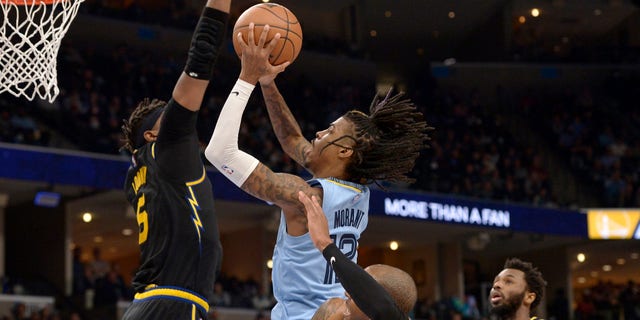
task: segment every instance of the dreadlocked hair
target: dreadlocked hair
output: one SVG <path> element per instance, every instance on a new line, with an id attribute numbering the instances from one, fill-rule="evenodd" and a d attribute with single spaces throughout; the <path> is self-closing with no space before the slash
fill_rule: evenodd
<path id="1" fill-rule="evenodd" d="M 140 126 L 147 115 L 157 109 L 165 106 L 167 102 L 157 99 L 144 98 L 137 106 L 128 119 L 123 119 L 123 124 L 121 127 L 124 137 L 122 140 L 124 144 L 119 150 L 127 150 L 133 154 L 135 147 L 135 140 Z"/>
<path id="2" fill-rule="evenodd" d="M 427 132 L 433 130 L 425 121 L 423 115 L 409 99 L 403 99 L 404 93 L 400 92 L 392 97 L 390 89 L 385 98 L 380 100 L 378 96 L 374 97 L 369 109 L 369 115 L 357 110 L 347 112 L 344 117 L 354 124 L 355 140 L 352 161 L 347 165 L 346 172 L 351 181 L 366 184 L 380 181 L 412 183 L 416 180 L 405 175 L 413 169 L 416 160 L 422 150 L 428 147 L 426 143 L 430 138 Z"/>

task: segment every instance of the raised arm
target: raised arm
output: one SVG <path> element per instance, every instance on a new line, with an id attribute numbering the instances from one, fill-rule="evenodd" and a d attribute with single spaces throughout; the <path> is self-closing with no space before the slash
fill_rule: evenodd
<path id="1" fill-rule="evenodd" d="M 281 145 L 284 151 L 288 155 L 299 164 L 304 167 L 306 162 L 305 155 L 306 150 L 311 147 L 310 142 L 305 139 L 298 124 L 279 91 L 272 77 L 264 77 L 260 79 L 262 91 L 272 126 Z"/>
<path id="2" fill-rule="evenodd" d="M 202 103 L 205 92 L 210 80 L 215 62 L 219 53 L 220 46 L 217 45 L 222 42 L 226 29 L 226 21 L 230 10 L 231 0 L 208 0 L 192 37 L 192 40 L 185 69 L 176 84 L 172 95 L 173 99 L 186 109 L 193 111 L 198 111 Z"/>
<path id="3" fill-rule="evenodd" d="M 254 25 L 250 24 L 247 44 L 239 37 L 240 44 L 243 48 L 242 59 L 242 68 L 239 78 L 226 101 L 221 112 L 212 137 L 205 151 L 205 156 L 216 168 L 235 184 L 250 194 L 260 199 L 274 203 L 282 208 L 288 222 L 292 220 L 298 222 L 289 226 L 289 234 L 298 235 L 306 233 L 306 220 L 303 207 L 297 199 L 297 192 L 301 190 L 321 197 L 321 189 L 311 188 L 302 178 L 289 174 L 275 173 L 252 156 L 240 150 L 237 144 L 242 115 L 252 92 L 260 76 L 267 74 L 277 74 L 283 71 L 287 67 L 288 63 L 273 67 L 267 60 L 281 34 L 277 34 L 272 41 L 265 46 L 269 26 L 265 27 L 256 45 L 253 35 Z"/>
<path id="4" fill-rule="evenodd" d="M 175 86 L 172 97 L 167 103 L 165 109 L 158 109 L 163 115 L 160 129 L 157 134 L 155 153 L 157 162 L 167 176 L 176 179 L 192 181 L 201 178 L 204 172 L 196 129 L 197 117 L 207 86 L 211 79 L 214 66 L 223 44 L 230 5 L 231 0 L 209 0 L 203 10 L 197 25 L 193 33 L 185 68 Z"/>

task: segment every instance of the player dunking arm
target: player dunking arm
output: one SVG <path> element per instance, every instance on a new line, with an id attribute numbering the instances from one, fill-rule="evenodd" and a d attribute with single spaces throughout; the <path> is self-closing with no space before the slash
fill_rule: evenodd
<path id="1" fill-rule="evenodd" d="M 368 223 L 369 193 L 368 184 L 378 180 L 397 181 L 409 180 L 405 174 L 412 170 L 416 158 L 425 145 L 428 127 L 414 105 L 398 96 L 388 97 L 381 101 L 374 100 L 369 115 L 359 111 L 350 111 L 330 124 L 327 129 L 317 132 L 315 139 L 309 141 L 304 138 L 299 127 L 278 91 L 274 82 L 275 77 L 287 67 L 288 63 L 273 67 L 267 60 L 280 35 L 266 45 L 267 26 L 257 41 L 254 37 L 254 26 L 250 25 L 247 42 L 238 35 L 242 51 L 242 67 L 239 78 L 223 107 L 210 142 L 205 152 L 207 159 L 235 184 L 256 197 L 282 207 L 281 221 L 273 258 L 274 264 L 272 275 L 275 296 L 278 301 L 271 314 L 271 319 L 310 319 L 318 307 L 329 298 L 342 296 L 344 291 L 331 267 L 317 251 L 307 233 L 307 220 L 303 206 L 297 198 L 298 190 L 315 196 L 321 201 L 329 222 L 330 233 L 337 246 L 352 260 L 357 260 L 357 241 Z M 313 180 L 308 182 L 297 176 L 272 171 L 252 156 L 239 150 L 237 143 L 242 114 L 257 82 L 261 83 L 271 121 L 282 147 L 290 156 L 313 174 Z"/>
<path id="2" fill-rule="evenodd" d="M 531 317 L 531 314 L 543 299 L 546 285 L 546 282 L 542 276 L 541 272 L 530 263 L 522 261 L 516 258 L 511 258 L 506 261 L 504 265 L 504 269 L 495 277 L 489 298 L 490 300 L 490 313 L 495 316 L 500 320 L 533 320 L 537 317 Z"/>
<path id="3" fill-rule="evenodd" d="M 122 319 L 206 319 L 209 306 L 207 299 L 212 293 L 215 279 L 220 267 L 222 251 L 214 208 L 212 188 L 200 156 L 200 147 L 196 129 L 197 114 L 213 71 L 213 67 L 223 42 L 231 0 L 208 0 L 193 35 L 185 69 L 176 83 L 171 98 L 168 102 L 146 99 L 139 104 L 122 126 L 125 139 L 124 148 L 133 153 L 125 184 L 126 195 L 136 213 L 139 230 L 138 240 L 141 252 L 141 264 L 133 280 L 135 299 L 124 315 Z"/>
<path id="4" fill-rule="evenodd" d="M 325 214 L 314 196 L 310 198 L 303 192 L 299 192 L 299 200 L 304 204 L 308 221 L 309 234 L 315 246 L 334 269 L 346 291 L 347 299 L 332 298 L 323 303 L 314 315 L 312 320 L 340 320 L 345 319 L 358 320 L 362 319 L 385 320 L 408 320 L 408 314 L 414 307 L 417 297 L 417 289 L 411 276 L 402 270 L 386 265 L 373 265 L 363 269 L 344 255 L 336 246 L 329 235 L 328 222 Z"/>

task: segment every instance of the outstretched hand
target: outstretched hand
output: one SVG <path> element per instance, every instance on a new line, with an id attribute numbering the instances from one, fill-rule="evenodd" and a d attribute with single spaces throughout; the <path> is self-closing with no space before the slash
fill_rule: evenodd
<path id="1" fill-rule="evenodd" d="M 307 217 L 309 234 L 316 248 L 322 251 L 330 244 L 332 243 L 329 233 L 328 221 L 315 195 L 310 198 L 308 195 L 301 191 L 298 191 L 298 200 L 304 205 Z"/>
<path id="2" fill-rule="evenodd" d="M 270 26 L 266 24 L 256 42 L 254 36 L 255 24 L 250 22 L 246 43 L 244 40 L 241 33 L 236 34 L 242 52 L 241 59 L 242 68 L 240 74 L 240 79 L 247 82 L 255 85 L 259 81 L 264 81 L 271 82 L 278 74 L 286 69 L 290 62 L 286 62 L 276 66 L 274 66 L 269 62 L 269 58 L 277 43 L 281 37 L 281 33 L 276 33 L 272 40 L 267 43 L 266 41 Z"/>

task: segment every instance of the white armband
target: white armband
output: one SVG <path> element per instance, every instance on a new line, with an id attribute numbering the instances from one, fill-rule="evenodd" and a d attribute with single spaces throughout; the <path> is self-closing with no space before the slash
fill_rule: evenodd
<path id="1" fill-rule="evenodd" d="M 238 149 L 238 137 L 242 116 L 250 96 L 255 86 L 242 80 L 238 79 L 223 107 L 220 114 L 212 136 L 208 145 L 205 151 L 205 156 L 218 170 L 240 188 L 260 162 L 256 158 Z"/>

